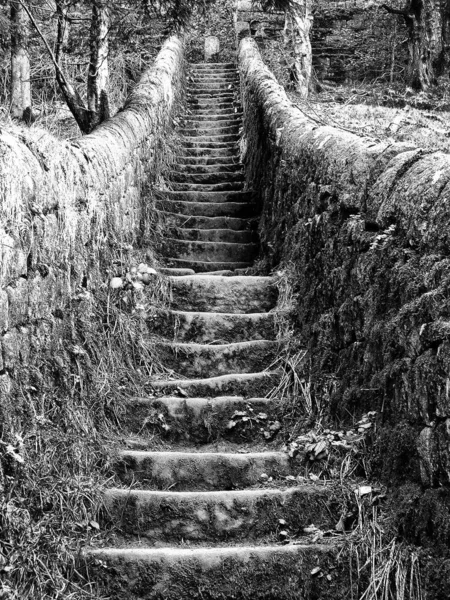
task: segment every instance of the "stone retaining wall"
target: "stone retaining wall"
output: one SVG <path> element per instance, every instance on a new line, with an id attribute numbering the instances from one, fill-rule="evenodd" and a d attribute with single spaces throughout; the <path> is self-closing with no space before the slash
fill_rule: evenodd
<path id="1" fill-rule="evenodd" d="M 8 399 L 19 373 L 29 372 L 37 357 L 47 354 L 54 363 L 56 372 L 78 350 L 70 347 L 65 334 L 74 305 L 79 307 L 92 285 L 99 285 L 106 275 L 99 272 L 102 255 L 112 251 L 125 256 L 128 248 L 139 240 L 143 233 L 142 224 L 144 214 L 149 209 L 146 191 L 162 158 L 163 141 L 181 98 L 184 80 L 183 43 L 173 36 L 164 45 L 153 65 L 143 76 L 129 97 L 122 111 L 91 134 L 72 143 L 58 141 L 43 130 L 2 127 L 0 134 L 0 417 L 13 414 L 8 409 Z M 39 367 L 34 377 L 39 380 Z"/>
<path id="2" fill-rule="evenodd" d="M 295 318 L 300 342 L 310 350 L 313 378 L 327 382 L 335 418 L 342 419 L 369 410 L 379 411 L 380 427 L 378 473 L 397 487 L 406 481 L 418 484 L 414 501 L 409 496 L 406 511 L 415 527 L 414 541 L 448 542 L 448 504 L 435 500 L 450 483 L 450 221 L 450 156 L 441 152 L 427 153 L 405 144 L 381 142 L 310 122 L 291 102 L 263 62 L 255 42 L 249 37 L 240 42 L 240 65 L 245 116 L 243 145 L 249 183 L 258 194 L 262 212 L 260 231 L 268 267 L 289 266 L 295 272 Z M 432 508 L 423 508 L 420 486 L 431 488 Z M 415 520 L 409 512 L 422 510 L 427 516 Z M 436 524 L 444 519 L 445 528 Z M 407 498 L 400 496 L 399 506 Z"/>

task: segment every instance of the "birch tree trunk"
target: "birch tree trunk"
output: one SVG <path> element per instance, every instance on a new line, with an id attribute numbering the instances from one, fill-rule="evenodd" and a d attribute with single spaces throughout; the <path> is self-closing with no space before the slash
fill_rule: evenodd
<path id="1" fill-rule="evenodd" d="M 30 62 L 28 48 L 28 17 L 20 2 L 15 0 L 11 0 L 11 110 L 12 117 L 32 121 L 31 77 Z"/>
<path id="2" fill-rule="evenodd" d="M 303 98 L 307 98 L 308 94 L 312 71 L 312 51 L 310 35 L 313 19 L 311 8 L 312 0 L 291 0 L 290 7 L 286 10 L 284 34 L 284 44 L 287 55 L 291 61 L 290 68 L 291 78 L 295 86 L 296 91 L 300 93 Z"/>
<path id="3" fill-rule="evenodd" d="M 88 109 L 91 115 L 95 125 L 109 118 L 109 105 L 108 98 L 109 76 L 108 60 L 109 48 L 108 31 L 109 33 L 109 11 L 107 4 L 104 0 L 95 0 L 93 4 L 90 35 L 90 62 L 87 86 L 87 99 Z"/>
<path id="4" fill-rule="evenodd" d="M 407 69 L 407 79 L 410 86 L 416 89 L 426 90 L 435 83 L 438 77 L 448 70 L 450 62 L 449 50 L 450 46 L 450 0 L 408 0 L 406 7 L 402 9 L 397 9 L 385 4 L 381 6 L 391 13 L 400 15 L 404 18 L 408 33 L 408 45 L 409 59 Z"/>

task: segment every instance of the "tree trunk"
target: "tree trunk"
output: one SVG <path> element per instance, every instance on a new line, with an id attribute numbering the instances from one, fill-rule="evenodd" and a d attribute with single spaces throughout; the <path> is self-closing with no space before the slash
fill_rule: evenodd
<path id="1" fill-rule="evenodd" d="M 55 64 L 56 76 L 57 82 L 66 102 L 80 129 L 84 133 L 90 133 L 92 129 L 90 116 L 84 105 L 84 103 L 78 92 L 70 83 L 65 76 L 61 66 L 61 58 L 66 38 L 66 29 L 67 25 L 65 4 L 65 0 L 56 0 L 57 27 L 57 33 L 55 49 L 55 55 L 52 57 Z M 51 49 L 47 46 L 47 50 L 51 53 Z"/>
<path id="2" fill-rule="evenodd" d="M 90 63 L 88 76 L 87 93 L 88 109 L 94 126 L 109 118 L 109 106 L 108 97 L 109 75 L 108 63 L 109 45 L 108 37 L 109 23 L 109 12 L 107 4 L 104 0 L 95 0 L 93 4 L 90 37 Z"/>
<path id="3" fill-rule="evenodd" d="M 13 117 L 30 121 L 32 120 L 31 79 L 30 62 L 28 48 L 28 17 L 19 1 L 11 0 L 11 113 Z"/>
<path id="4" fill-rule="evenodd" d="M 450 34 L 450 0 L 408 0 L 406 8 L 399 10 L 384 4 L 383 7 L 389 12 L 403 16 L 408 30 L 408 44 L 409 58 L 407 70 L 407 79 L 410 86 L 416 89 L 426 90 L 435 83 L 438 77 L 448 70 L 449 62 Z"/>
<path id="5" fill-rule="evenodd" d="M 291 78 L 297 91 L 300 93 L 303 98 L 307 98 L 308 94 L 312 71 L 312 50 L 310 38 L 310 31 L 312 26 L 313 18 L 311 10 L 311 0 L 292 0 L 290 7 L 286 12 L 284 34 L 284 43 L 287 56 L 291 59 L 290 70 Z"/>

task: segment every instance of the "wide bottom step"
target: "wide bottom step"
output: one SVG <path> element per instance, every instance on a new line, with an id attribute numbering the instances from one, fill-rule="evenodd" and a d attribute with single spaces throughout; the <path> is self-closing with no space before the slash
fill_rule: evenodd
<path id="1" fill-rule="evenodd" d="M 335 600 L 346 597 L 350 586 L 348 565 L 337 561 L 338 548 L 333 545 L 258 546 L 186 549 L 172 548 L 150 549 L 113 549 L 107 548 L 88 552 L 86 556 L 90 574 L 94 574 L 97 580 L 101 582 L 101 590 L 115 600 L 260 600 Z"/>

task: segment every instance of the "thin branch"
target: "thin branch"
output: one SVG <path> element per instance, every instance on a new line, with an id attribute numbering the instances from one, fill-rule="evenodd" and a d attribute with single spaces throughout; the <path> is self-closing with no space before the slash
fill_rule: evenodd
<path id="1" fill-rule="evenodd" d="M 396 9 L 391 7 L 386 4 L 383 4 L 379 7 L 385 9 L 388 13 L 401 15 L 401 16 L 405 17 L 405 18 L 409 16 L 407 10 Z"/>
<path id="2" fill-rule="evenodd" d="M 46 38 L 42 32 L 40 28 L 29 9 L 23 1 L 24 0 L 18 0 L 20 4 L 27 14 L 36 31 L 41 38 L 45 45 L 51 59 L 59 75 L 64 83 L 68 89 L 71 89 L 71 84 L 67 80 L 64 73 L 61 68 Z"/>

